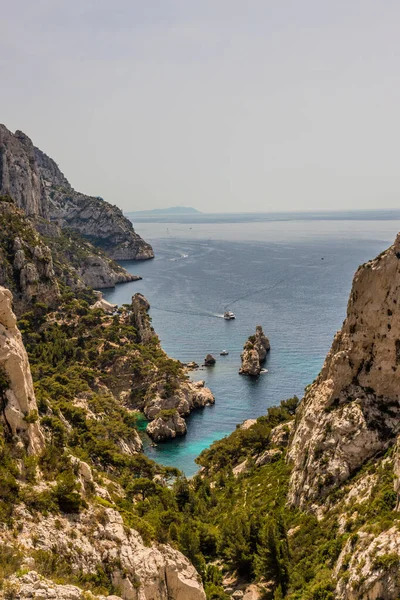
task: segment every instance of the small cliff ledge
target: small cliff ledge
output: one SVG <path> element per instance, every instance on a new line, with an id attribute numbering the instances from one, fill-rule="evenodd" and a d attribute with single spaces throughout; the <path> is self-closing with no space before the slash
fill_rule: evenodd
<path id="1" fill-rule="evenodd" d="M 115 260 L 142 260 L 155 257 L 152 248 L 136 233 L 130 220 L 125 217 L 120 209 L 98 197 L 89 196 L 75 191 L 54 161 L 43 152 L 35 147 L 27 135 L 19 130 L 14 134 L 3 125 L 0 125 L 0 194 L 11 196 L 19 208 L 23 209 L 28 216 L 53 220 L 62 227 L 67 227 L 79 233 L 106 252 L 108 256 Z"/>
<path id="2" fill-rule="evenodd" d="M 296 414 L 296 424 L 289 452 L 289 459 L 293 466 L 289 494 L 289 503 L 301 507 L 322 502 L 327 493 L 346 480 L 374 455 L 387 449 L 395 440 L 400 428 L 400 301 L 398 291 L 400 287 L 400 234 L 394 244 L 377 258 L 359 267 L 355 275 L 347 309 L 347 315 L 342 328 L 335 336 L 332 346 L 317 380 L 309 388 Z"/>
<path id="3" fill-rule="evenodd" d="M 245 344 L 241 355 L 242 365 L 239 371 L 239 374 L 254 376 L 258 376 L 261 371 L 261 364 L 265 361 L 267 354 L 270 350 L 270 343 L 268 339 L 265 335 L 261 326 L 257 325 L 255 334 L 249 337 Z"/>
<path id="4" fill-rule="evenodd" d="M 4 421 L 6 433 L 20 441 L 30 454 L 36 454 L 44 448 L 44 438 L 38 422 L 38 412 L 28 358 L 23 344 L 21 335 L 16 325 L 16 318 L 11 308 L 12 296 L 11 292 L 0 286 L 0 419 Z"/>

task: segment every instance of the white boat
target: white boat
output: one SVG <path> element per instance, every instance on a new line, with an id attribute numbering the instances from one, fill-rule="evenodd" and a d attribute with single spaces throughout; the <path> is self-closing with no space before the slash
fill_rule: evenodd
<path id="1" fill-rule="evenodd" d="M 226 350 L 224 350 L 220 352 L 220 356 L 224 356 L 229 355 L 229 352 Z"/>
<path id="2" fill-rule="evenodd" d="M 225 320 L 232 320 L 236 318 L 235 314 L 233 312 L 229 311 L 225 311 L 223 316 Z"/>

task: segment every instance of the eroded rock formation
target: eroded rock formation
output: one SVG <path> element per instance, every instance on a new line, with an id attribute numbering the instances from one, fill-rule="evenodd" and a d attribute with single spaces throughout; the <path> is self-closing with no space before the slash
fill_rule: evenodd
<path id="1" fill-rule="evenodd" d="M 250 336 L 246 342 L 241 356 L 242 365 L 239 371 L 239 374 L 254 376 L 258 376 L 261 371 L 261 364 L 265 361 L 267 354 L 270 350 L 270 344 L 268 339 L 265 335 L 261 326 L 257 324 L 255 335 Z"/>
<path id="2" fill-rule="evenodd" d="M 0 286 L 0 403 L 1 413 L 0 417 L 4 422 L 6 431 L 21 442 L 30 454 L 36 454 L 42 450 L 44 445 L 44 438 L 38 422 L 38 412 L 28 358 L 23 344 L 21 335 L 16 325 L 16 318 L 11 308 L 12 296 L 10 291 Z"/>

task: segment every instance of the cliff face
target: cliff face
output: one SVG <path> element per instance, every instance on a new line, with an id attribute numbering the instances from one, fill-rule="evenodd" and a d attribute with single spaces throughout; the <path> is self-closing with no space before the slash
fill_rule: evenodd
<path id="1" fill-rule="evenodd" d="M 48 198 L 35 156 L 35 150 L 31 141 L 23 132 L 17 131 L 13 135 L 4 125 L 0 124 L 0 194 L 9 195 L 14 199 L 18 207 L 23 208 L 28 215 L 38 215 L 46 218 L 48 214 Z"/>
<path id="2" fill-rule="evenodd" d="M 16 325 L 16 318 L 11 308 L 12 296 L 11 292 L 0 286 L 0 403 L 1 411 L 0 418 L 4 423 L 6 433 L 20 441 L 30 454 L 36 454 L 44 448 L 44 438 L 37 420 L 38 412 L 28 358 L 23 344 L 21 335 Z"/>
<path id="3" fill-rule="evenodd" d="M 34 147 L 32 141 L 22 132 L 11 133 L 4 125 L 0 125 L 0 194 L 9 195 L 14 199 L 18 207 L 23 209 L 30 216 L 50 218 L 63 227 L 68 227 L 79 233 L 101 248 L 112 258 L 118 260 L 140 260 L 154 257 L 152 249 L 134 230 L 131 222 L 125 217 L 120 209 L 99 198 L 91 197 L 75 191 L 53 160 L 40 150 Z"/>
<path id="4" fill-rule="evenodd" d="M 295 429 L 289 452 L 289 458 L 293 465 L 290 487 L 289 500 L 293 505 L 304 506 L 313 502 L 319 503 L 329 491 L 347 479 L 371 457 L 389 447 L 394 441 L 400 429 L 400 300 L 398 294 L 400 286 L 400 235 L 394 244 L 377 258 L 361 266 L 355 275 L 348 305 L 347 316 L 342 328 L 336 335 L 321 372 L 314 384 L 310 386 L 298 410 Z"/>

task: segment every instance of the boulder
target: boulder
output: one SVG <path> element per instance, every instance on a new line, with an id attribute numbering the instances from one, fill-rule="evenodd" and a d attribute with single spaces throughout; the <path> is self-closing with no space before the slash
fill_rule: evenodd
<path id="1" fill-rule="evenodd" d="M 204 360 L 204 366 L 211 366 L 215 365 L 216 361 L 216 360 L 211 354 L 207 354 Z"/>

